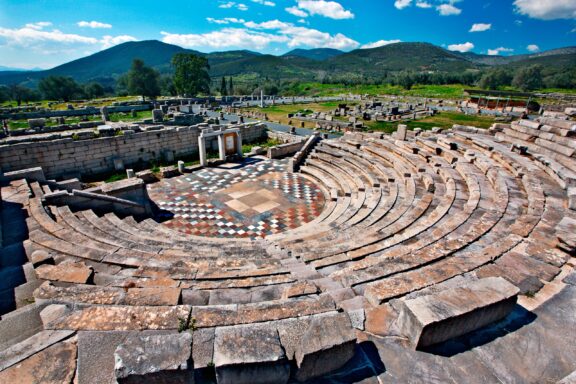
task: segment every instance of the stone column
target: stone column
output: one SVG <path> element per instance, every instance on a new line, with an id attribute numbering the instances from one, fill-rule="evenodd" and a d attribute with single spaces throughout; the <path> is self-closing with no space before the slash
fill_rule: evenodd
<path id="1" fill-rule="evenodd" d="M 224 136 L 225 135 L 222 134 L 218 135 L 218 141 L 219 155 L 219 159 L 223 161 L 226 159 L 225 147 Z"/>
<path id="2" fill-rule="evenodd" d="M 243 156 L 242 147 L 242 137 L 240 132 L 238 132 L 236 136 L 237 142 L 237 154 L 241 157 Z"/>
<path id="3" fill-rule="evenodd" d="M 206 143 L 205 138 L 201 136 L 200 135 L 198 139 L 199 147 L 199 151 L 200 163 L 202 166 L 206 166 L 207 163 L 206 158 L 206 146 L 205 148 Z"/>

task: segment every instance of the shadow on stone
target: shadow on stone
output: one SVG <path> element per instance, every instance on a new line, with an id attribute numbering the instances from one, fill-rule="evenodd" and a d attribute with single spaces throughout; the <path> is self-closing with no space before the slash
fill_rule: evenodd
<path id="1" fill-rule="evenodd" d="M 504 319 L 496 323 L 489 325 L 467 334 L 444 342 L 421 349 L 421 351 L 445 357 L 451 357 L 458 354 L 489 343 L 507 334 L 514 332 L 531 323 L 537 318 L 536 314 L 527 310 L 523 307 L 517 304 L 509 315 Z"/>
<path id="2" fill-rule="evenodd" d="M 386 371 L 384 364 L 381 360 L 377 349 L 373 342 L 369 341 L 365 341 L 356 345 L 356 351 L 354 356 L 346 365 L 336 372 L 329 375 L 321 379 L 312 380 L 306 383 L 331 384 L 339 384 L 358 383 L 369 378 L 378 376 Z"/>

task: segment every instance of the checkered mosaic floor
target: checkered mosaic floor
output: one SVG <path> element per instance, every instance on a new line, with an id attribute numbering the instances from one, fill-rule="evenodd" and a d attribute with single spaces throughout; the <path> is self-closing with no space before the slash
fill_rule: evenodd
<path id="1" fill-rule="evenodd" d="M 148 187 L 148 194 L 163 211 L 163 219 L 170 218 L 162 224 L 172 229 L 189 234 L 210 237 L 241 237 L 258 238 L 296 228 L 312 220 L 320 214 L 324 207 L 325 201 L 324 196 L 317 186 L 297 174 L 287 173 L 287 160 L 272 160 L 249 165 L 238 170 L 223 170 L 205 169 L 195 173 L 161 181 Z"/>

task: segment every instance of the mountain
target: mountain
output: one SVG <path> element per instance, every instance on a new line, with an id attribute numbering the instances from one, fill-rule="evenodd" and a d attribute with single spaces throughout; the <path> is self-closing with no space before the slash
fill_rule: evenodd
<path id="1" fill-rule="evenodd" d="M 371 49 L 359 49 L 346 53 L 332 49 L 296 49 L 281 56 L 266 55 L 246 50 L 215 52 L 207 54 L 158 41 L 127 42 L 88 56 L 48 70 L 19 72 L 10 71 L 0 72 L 0 84 L 9 84 L 22 83 L 28 86 L 35 86 L 41 78 L 52 75 L 70 76 L 79 82 L 97 81 L 107 85 L 113 85 L 116 78 L 128 71 L 134 58 L 139 58 L 162 73 L 168 73 L 172 70 L 170 62 L 175 53 L 193 53 L 207 58 L 210 65 L 210 75 L 214 78 L 225 76 L 241 77 L 247 79 L 269 78 L 279 80 L 316 80 L 330 76 L 338 76 L 345 78 L 361 76 L 379 78 L 385 73 L 405 70 L 435 72 L 458 73 L 469 70 L 477 70 L 489 66 L 502 65 L 515 67 L 540 63 L 546 67 L 563 69 L 576 67 L 576 47 L 568 47 L 534 54 L 509 56 L 490 56 L 467 53 L 453 52 L 428 43 L 397 43 Z"/>
<path id="2" fill-rule="evenodd" d="M 323 61 L 343 54 L 344 52 L 336 49 L 326 48 L 319 48 L 317 49 L 295 49 L 281 56 L 284 57 L 299 57 L 319 61 Z"/>
<path id="3" fill-rule="evenodd" d="M 28 69 L 9 67 L 0 65 L 0 71 L 22 72 L 25 71 L 39 71 L 43 70 L 40 68 L 36 68 Z"/>
<path id="4" fill-rule="evenodd" d="M 576 47 L 566 47 L 530 54 L 503 56 L 495 55 L 497 56 L 487 55 L 483 55 L 470 52 L 462 53 L 455 52 L 455 54 L 463 57 L 477 64 L 493 66 L 496 65 L 505 65 L 517 62 L 526 61 L 532 59 L 544 57 L 549 57 L 565 55 L 576 55 Z"/>
<path id="5" fill-rule="evenodd" d="M 475 68 L 477 65 L 451 52 L 428 43 L 397 43 L 370 49 L 358 49 L 327 60 L 325 64 L 334 72 L 348 72 L 355 73 L 362 72 L 366 74 L 377 74 L 386 71 L 399 71 L 407 69 L 417 71 L 462 71 L 468 69 Z"/>

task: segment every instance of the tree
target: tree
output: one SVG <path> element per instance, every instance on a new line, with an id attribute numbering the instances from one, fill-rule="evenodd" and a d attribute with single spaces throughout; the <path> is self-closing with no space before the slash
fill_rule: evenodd
<path id="1" fill-rule="evenodd" d="M 234 95 L 234 89 L 232 77 L 230 77 L 228 83 L 229 90 L 228 93 L 230 95 Z"/>
<path id="2" fill-rule="evenodd" d="M 36 101 L 40 99 L 40 94 L 24 86 L 18 84 L 14 84 L 9 87 L 9 96 L 10 100 L 16 101 L 19 107 L 23 102 L 27 103 L 31 101 Z"/>
<path id="3" fill-rule="evenodd" d="M 543 67 L 540 65 L 534 65 L 532 66 L 519 68 L 513 79 L 512 84 L 515 87 L 520 89 L 524 91 L 530 91 L 539 89 L 543 87 L 543 82 L 542 71 Z"/>
<path id="4" fill-rule="evenodd" d="M 10 99 L 10 91 L 8 87 L 2 85 L 1 87 L 0 85 L 0 103 L 11 100 Z"/>
<path id="5" fill-rule="evenodd" d="M 159 73 L 151 67 L 147 67 L 141 59 L 134 59 L 130 70 L 127 74 L 127 89 L 131 95 L 141 95 L 144 102 L 147 98 L 145 97 L 154 98 L 160 95 Z"/>
<path id="6" fill-rule="evenodd" d="M 493 69 L 485 73 L 479 80 L 478 85 L 481 88 L 491 90 L 495 90 L 502 86 L 507 86 L 511 84 L 512 78 L 508 72 L 503 69 L 497 68 L 498 69 Z"/>
<path id="7" fill-rule="evenodd" d="M 38 85 L 38 88 L 43 95 L 45 99 L 52 100 L 61 100 L 68 102 L 76 96 L 82 96 L 83 92 L 79 85 L 70 77 L 58 76 L 53 75 L 41 79 Z"/>
<path id="8" fill-rule="evenodd" d="M 96 82 L 92 82 L 84 85 L 84 92 L 87 97 L 91 99 L 102 97 L 104 96 L 105 92 L 104 87 L 100 84 Z"/>
<path id="9" fill-rule="evenodd" d="M 227 96 L 228 94 L 228 89 L 226 81 L 226 78 L 223 76 L 221 80 L 220 92 L 221 96 Z"/>
<path id="10" fill-rule="evenodd" d="M 170 75 L 161 75 L 160 80 L 161 94 L 165 96 L 176 96 L 177 94 L 176 89 L 174 85 L 173 77 Z"/>
<path id="11" fill-rule="evenodd" d="M 204 93 L 209 94 L 210 90 L 210 77 L 208 73 L 210 67 L 207 59 L 193 54 L 178 53 L 172 57 L 172 64 L 174 68 L 174 85 L 178 94 L 185 97 L 194 96 L 200 93 Z"/>

